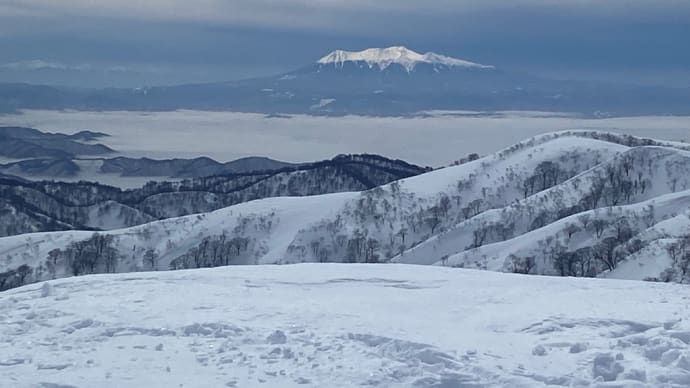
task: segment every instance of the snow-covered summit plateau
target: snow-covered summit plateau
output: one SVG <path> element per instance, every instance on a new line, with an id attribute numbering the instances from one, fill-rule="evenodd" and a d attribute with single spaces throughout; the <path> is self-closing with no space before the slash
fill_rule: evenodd
<path id="1" fill-rule="evenodd" d="M 395 46 L 384 48 L 372 48 L 361 51 L 351 51 L 337 50 L 332 52 L 318 60 L 317 63 L 322 64 L 332 64 L 337 67 L 341 67 L 347 62 L 363 62 L 367 64 L 370 69 L 376 67 L 380 70 L 384 70 L 393 64 L 401 65 L 406 71 L 411 72 L 418 64 L 422 63 L 452 67 L 480 68 L 485 69 L 493 69 L 493 66 L 484 65 L 450 57 L 430 52 L 423 54 L 418 53 L 403 46 Z"/>
<path id="2" fill-rule="evenodd" d="M 250 266 L 137 274 L 97 275 L 57 280 L 0 293 L 0 388 L 177 387 L 333 387 L 514 387 L 687 387 L 690 383 L 690 297 L 684 285 L 607 280 L 540 277 L 423 266 L 343 264 L 307 264 L 291 266 Z"/>

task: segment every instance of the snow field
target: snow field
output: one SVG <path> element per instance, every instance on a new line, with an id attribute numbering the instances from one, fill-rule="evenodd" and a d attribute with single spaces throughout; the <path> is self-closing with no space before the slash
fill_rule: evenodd
<path id="1" fill-rule="evenodd" d="M 540 277 L 422 266 L 388 265 L 305 264 L 290 266 L 255 266 L 167 272 L 87 276 L 31 285 L 0 294 L 0 387 L 76 387 L 169 386 L 304 387 L 534 387 L 545 386 L 602 387 L 686 387 L 690 382 L 690 295 L 686 286 L 628 281 Z"/>

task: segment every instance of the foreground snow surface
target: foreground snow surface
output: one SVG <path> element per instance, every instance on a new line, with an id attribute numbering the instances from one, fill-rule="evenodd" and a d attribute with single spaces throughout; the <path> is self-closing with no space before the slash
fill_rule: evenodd
<path id="1" fill-rule="evenodd" d="M 185 271 L 87 276 L 34 284 L 0 294 L 0 387 L 337 387 L 533 387 L 544 386 L 687 387 L 690 383 L 690 290 L 687 286 L 614 280 L 537 277 L 424 266 L 386 265 L 305 264 L 289 266 L 254 266 Z"/>

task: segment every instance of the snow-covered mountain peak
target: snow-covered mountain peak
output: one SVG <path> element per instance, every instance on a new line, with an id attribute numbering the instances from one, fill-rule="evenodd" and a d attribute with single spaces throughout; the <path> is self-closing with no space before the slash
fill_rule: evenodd
<path id="1" fill-rule="evenodd" d="M 424 63 L 454 67 L 467 67 L 476 68 L 493 69 L 493 66 L 483 65 L 430 52 L 425 54 L 421 54 L 402 46 L 395 46 L 386 48 L 372 48 L 357 52 L 340 50 L 334 51 L 318 60 L 318 64 L 333 64 L 341 67 L 347 62 L 365 62 L 370 68 L 377 67 L 382 71 L 392 64 L 397 64 L 402 66 L 409 72 L 413 70 L 417 64 Z"/>

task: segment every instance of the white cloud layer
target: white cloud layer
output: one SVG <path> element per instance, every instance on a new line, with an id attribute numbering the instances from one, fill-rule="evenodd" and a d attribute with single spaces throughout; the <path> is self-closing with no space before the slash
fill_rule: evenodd
<path id="1" fill-rule="evenodd" d="M 471 115 L 437 115 L 421 118 L 386 118 L 351 116 L 334 118 L 296 115 L 292 118 L 267 118 L 259 114 L 189 111 L 149 113 L 139 112 L 78 112 L 28 111 L 23 115 L 0 116 L 0 125 L 18 125 L 31 126 L 42 130 L 71 133 L 86 129 L 109 133 L 113 136 L 103 140 L 106 144 L 131 156 L 145 156 L 159 158 L 209 156 L 221 162 L 247 156 L 266 156 L 285 161 L 300 162 L 326 159 L 342 153 L 375 153 L 419 164 L 437 166 L 448 164 L 472 152 L 488 154 L 540 133 L 573 129 L 597 129 L 670 140 L 690 140 L 690 117 L 636 117 L 604 119 L 588 119 L 547 113 L 509 112 L 486 117 Z"/>
<path id="2" fill-rule="evenodd" d="M 59 62 L 39 60 L 32 60 L 20 61 L 0 64 L 0 69 L 19 71 L 55 70 L 70 71 L 95 71 L 118 72 L 131 72 L 135 70 L 125 66 L 99 66 L 87 63 L 79 64 L 70 64 Z"/>

